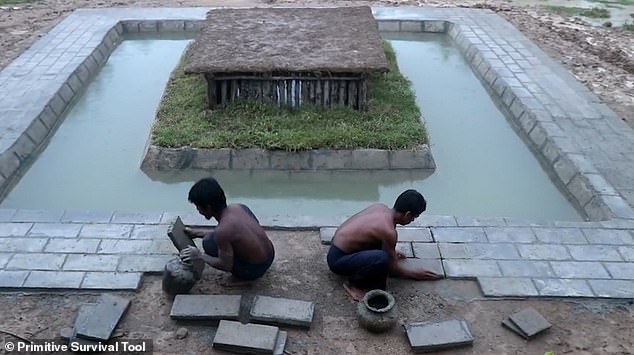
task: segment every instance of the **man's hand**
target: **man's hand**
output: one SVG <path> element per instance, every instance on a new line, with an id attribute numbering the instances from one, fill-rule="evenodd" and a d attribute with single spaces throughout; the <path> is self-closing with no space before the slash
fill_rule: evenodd
<path id="1" fill-rule="evenodd" d="M 191 262 L 202 259 L 202 254 L 199 249 L 195 247 L 190 246 L 180 251 L 180 257 L 183 262 Z"/>
<path id="2" fill-rule="evenodd" d="M 431 271 L 424 269 L 420 268 L 422 269 L 412 270 L 410 273 L 410 277 L 416 280 L 433 280 L 442 278 L 443 277 Z"/>

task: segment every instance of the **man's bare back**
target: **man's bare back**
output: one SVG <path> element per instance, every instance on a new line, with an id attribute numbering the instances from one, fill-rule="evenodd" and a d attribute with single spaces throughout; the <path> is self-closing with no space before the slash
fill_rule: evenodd
<path id="1" fill-rule="evenodd" d="M 391 244 L 396 242 L 396 226 L 393 221 L 393 210 L 384 204 L 374 204 L 351 217 L 346 221 L 336 230 L 332 243 L 346 253 L 350 253 L 362 250 L 373 249 L 382 249 L 385 243 Z"/>
<path id="2" fill-rule="evenodd" d="M 214 231 L 215 239 L 220 245 L 224 240 L 230 243 L 234 252 L 234 255 L 245 262 L 257 264 L 265 261 L 270 257 L 273 252 L 273 246 L 262 227 L 257 222 L 253 217 L 248 214 L 242 206 L 234 204 L 228 206 L 223 212 L 220 220 Z"/>

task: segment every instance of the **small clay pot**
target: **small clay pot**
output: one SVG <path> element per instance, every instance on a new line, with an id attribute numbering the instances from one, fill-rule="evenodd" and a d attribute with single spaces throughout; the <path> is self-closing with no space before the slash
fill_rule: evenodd
<path id="1" fill-rule="evenodd" d="M 193 265 L 190 263 L 183 262 L 179 256 L 172 259 L 165 265 L 163 277 L 162 287 L 165 292 L 172 295 L 181 294 L 187 294 L 193 287 L 199 278 L 200 278 L 198 274 L 194 269 Z"/>
<path id="2" fill-rule="evenodd" d="M 394 327 L 397 321 L 396 312 L 396 306 L 394 297 L 389 293 L 383 290 L 376 289 L 367 292 L 362 300 L 358 304 L 357 312 L 360 325 L 369 331 L 376 333 L 384 332 Z"/>

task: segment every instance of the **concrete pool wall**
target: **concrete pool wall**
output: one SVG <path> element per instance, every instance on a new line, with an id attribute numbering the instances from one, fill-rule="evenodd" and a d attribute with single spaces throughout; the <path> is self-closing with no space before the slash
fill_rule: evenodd
<path id="1" fill-rule="evenodd" d="M 634 219 L 634 212 L 619 190 L 615 189 L 586 153 L 589 145 L 597 141 L 591 137 L 581 141 L 575 138 L 580 130 L 592 135 L 586 126 L 595 125 L 607 133 L 617 138 L 620 133 L 632 135 L 618 125 L 618 117 L 585 88 L 508 23 L 489 10 L 470 9 L 407 8 L 373 8 L 380 31 L 427 32 L 446 33 L 455 41 L 492 95 L 509 114 L 511 121 L 558 184 L 566 189 L 570 199 L 593 221 L 621 218 Z M 5 195 L 43 148 L 66 111 L 106 60 L 124 34 L 142 32 L 194 32 L 198 30 L 209 8 L 154 9 L 80 9 L 71 14 L 0 73 L 0 113 L 3 119 L 0 123 L 0 192 Z"/>

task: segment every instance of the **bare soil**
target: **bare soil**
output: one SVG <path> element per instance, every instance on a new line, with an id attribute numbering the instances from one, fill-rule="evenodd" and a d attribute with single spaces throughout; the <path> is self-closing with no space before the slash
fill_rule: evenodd
<path id="1" fill-rule="evenodd" d="M 29 4 L 0 6 L 0 69 L 5 66 L 76 8 L 86 7 L 159 6 L 326 6 L 363 4 L 389 6 L 454 6 L 491 8 L 512 23 L 594 92 L 625 121 L 634 127 L 634 33 L 615 28 L 597 28 L 531 7 L 515 7 L 507 3 L 487 1 L 485 6 L 474 0 L 382 1 L 311 0 L 217 0 L 213 1 L 169 0 L 41 0 Z M 476 339 L 473 346 L 446 354 L 542 354 L 548 350 L 559 354 L 634 354 L 634 307 L 631 301 L 556 299 L 484 299 L 474 281 L 415 282 L 392 279 L 388 288 L 396 296 L 400 323 L 461 317 L 467 320 Z M 342 280 L 328 271 L 324 260 L 325 248 L 320 246 L 316 232 L 270 232 L 279 253 L 273 267 L 265 277 L 250 289 L 224 289 L 216 284 L 222 273 L 209 269 L 192 293 L 211 294 L 244 294 L 247 299 L 256 294 L 316 301 L 315 321 L 310 331 L 289 329 L 288 354 L 395 354 L 410 353 L 406 338 L 400 326 L 385 335 L 372 335 L 356 326 L 355 304 L 347 299 L 341 287 Z M 139 292 L 121 293 L 133 301 L 117 331 L 126 338 L 153 338 L 155 354 L 188 354 L 211 353 L 214 326 L 192 323 L 178 323 L 169 318 L 171 300 L 162 293 L 160 276 L 147 276 Z M 71 327 L 80 304 L 97 301 L 98 293 L 69 292 L 57 293 L 5 293 L 0 294 L 0 343 L 16 339 L 1 332 L 7 331 L 32 339 L 55 338 L 62 327 Z M 553 324 L 551 330 L 528 342 L 500 326 L 502 318 L 527 306 L 533 306 Z M 189 336 L 177 340 L 175 332 L 184 326 Z"/>
<path id="2" fill-rule="evenodd" d="M 473 346 L 446 351 L 447 354 L 543 354 L 548 350 L 558 354 L 631 354 L 634 350 L 634 306 L 632 301 L 561 299 L 499 299 L 483 298 L 476 283 L 468 280 L 448 280 L 419 282 L 389 279 L 388 289 L 395 296 L 400 324 L 420 321 L 465 318 L 475 339 Z M 255 294 L 312 301 L 316 303 L 314 321 L 310 330 L 290 329 L 285 354 L 404 354 L 411 353 L 403 328 L 398 325 L 390 332 L 378 335 L 370 333 L 359 327 L 356 318 L 356 303 L 350 301 L 341 287 L 343 280 L 329 271 L 325 263 L 326 247 L 319 244 L 319 235 L 315 232 L 269 231 L 276 248 L 276 259 L 271 270 L 263 278 L 249 288 L 225 289 L 217 283 L 225 275 L 207 267 L 203 278 L 191 292 L 195 294 L 242 294 L 247 303 Z M 192 354 L 213 353 L 212 344 L 215 328 L 213 324 L 175 321 L 169 318 L 172 301 L 161 290 L 161 276 L 146 276 L 141 289 L 136 292 L 116 292 L 131 299 L 131 305 L 115 334 L 126 339 L 153 339 L 155 354 Z M 78 309 L 82 304 L 96 302 L 99 293 L 68 292 L 58 293 L 20 293 L 0 294 L 0 329 L 31 339 L 54 339 L 62 327 L 72 327 Z M 530 305 L 552 322 L 553 327 L 528 342 L 500 325 L 503 318 Z M 187 336 L 181 340 L 175 334 L 181 327 L 187 329 Z M 16 341 L 11 335 L 0 334 L 0 341 Z"/>

